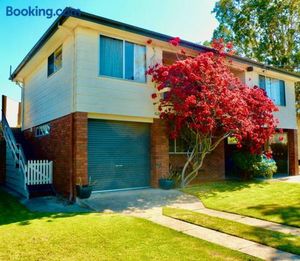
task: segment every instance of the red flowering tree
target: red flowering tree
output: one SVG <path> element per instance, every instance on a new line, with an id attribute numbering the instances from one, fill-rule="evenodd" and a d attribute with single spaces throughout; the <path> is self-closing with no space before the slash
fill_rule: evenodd
<path id="1" fill-rule="evenodd" d="M 261 153 L 261 149 L 276 129 L 277 121 L 272 114 L 277 108 L 262 89 L 255 86 L 251 89 L 246 85 L 230 71 L 228 60 L 225 51 L 231 50 L 231 45 L 225 45 L 220 41 L 214 41 L 214 51 L 201 53 L 194 57 L 189 57 L 183 60 L 179 60 L 169 66 L 158 64 L 148 69 L 147 73 L 152 76 L 152 80 L 155 84 L 157 92 L 153 94 L 152 98 L 157 100 L 161 119 L 166 120 L 171 138 L 175 139 L 184 134 L 191 148 L 181 174 L 181 186 L 183 187 L 190 183 L 197 175 L 199 170 L 202 166 L 206 156 L 210 153 L 225 139 L 230 136 L 235 137 L 238 143 L 238 147 L 246 146 L 253 153 Z M 174 46 L 179 45 L 179 38 L 175 38 L 169 42 Z M 164 91 L 164 96 L 159 95 Z"/>

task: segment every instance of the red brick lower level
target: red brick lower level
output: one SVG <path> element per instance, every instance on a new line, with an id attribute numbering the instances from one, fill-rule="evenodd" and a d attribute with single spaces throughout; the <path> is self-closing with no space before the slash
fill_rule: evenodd
<path id="1" fill-rule="evenodd" d="M 33 153 L 32 159 L 46 159 L 54 161 L 54 185 L 57 192 L 72 199 L 76 197 L 75 186 L 77 183 L 87 184 L 88 180 L 88 157 L 87 153 L 88 133 L 88 120 L 87 113 L 77 112 L 49 122 L 51 130 L 49 135 L 42 137 L 34 137 L 35 128 L 23 132 L 28 146 Z M 162 177 L 167 177 L 169 173 L 169 169 L 170 163 L 174 168 L 179 168 L 183 166 L 186 159 L 185 155 L 175 155 L 169 154 L 169 141 L 165 126 L 161 120 L 155 119 L 151 127 L 151 187 L 158 187 L 158 180 Z M 196 183 L 205 181 L 220 180 L 225 179 L 225 164 L 224 145 L 222 142 L 212 153 L 208 155 L 204 163 L 203 167 L 194 181 Z M 297 130 L 288 130 L 289 148 L 289 169 L 290 175 L 298 175 Z M 0 183 L 1 181 L 1 163 L 0 165 Z"/>
<path id="2" fill-rule="evenodd" d="M 158 187 L 158 180 L 163 177 L 167 177 L 169 173 L 169 139 L 166 130 L 166 128 L 162 121 L 154 118 L 154 122 L 151 126 L 151 187 Z"/>
<path id="3" fill-rule="evenodd" d="M 49 135 L 40 137 L 35 137 L 35 128 L 24 131 L 24 134 L 26 142 L 26 147 L 28 147 L 33 154 L 31 155 L 32 159 L 47 159 L 53 161 L 53 180 L 55 189 L 58 193 L 69 197 L 72 201 L 75 197 L 75 185 L 79 178 L 82 178 L 82 183 L 86 185 L 87 181 L 87 113 L 77 112 L 49 122 L 51 130 Z"/>
<path id="4" fill-rule="evenodd" d="M 288 156 L 289 174 L 292 175 L 299 175 L 299 171 L 298 152 L 298 141 L 297 130 L 286 130 L 288 134 Z"/>
<path id="5" fill-rule="evenodd" d="M 224 146 L 223 141 L 212 153 L 207 155 L 203 163 L 203 165 L 199 172 L 197 176 L 192 182 L 192 184 L 197 184 L 203 182 L 222 180 L 225 179 L 225 159 Z M 182 154 L 171 154 L 170 157 L 170 164 L 173 168 L 181 170 L 185 163 L 187 159 L 186 155 Z"/>

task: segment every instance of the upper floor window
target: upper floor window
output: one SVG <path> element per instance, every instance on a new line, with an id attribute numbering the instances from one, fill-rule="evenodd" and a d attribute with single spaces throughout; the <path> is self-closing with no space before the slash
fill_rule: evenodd
<path id="1" fill-rule="evenodd" d="M 62 68 L 62 46 L 61 46 L 53 52 L 48 58 L 48 76 L 49 76 L 56 72 L 61 68 Z"/>
<path id="2" fill-rule="evenodd" d="M 100 35 L 100 75 L 113 77 L 136 81 L 141 82 L 146 82 L 146 47 L 144 46 L 125 41 L 104 36 Z"/>
<path id="3" fill-rule="evenodd" d="M 285 87 L 285 82 L 282 80 L 277 79 L 268 77 L 261 75 L 259 75 L 259 84 L 260 88 L 264 89 L 266 92 L 269 98 L 272 99 L 275 104 L 281 106 L 286 106 Z"/>

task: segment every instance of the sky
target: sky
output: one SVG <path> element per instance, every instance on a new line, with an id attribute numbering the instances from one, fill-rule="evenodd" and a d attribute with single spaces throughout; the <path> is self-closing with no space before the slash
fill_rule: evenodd
<path id="1" fill-rule="evenodd" d="M 63 9 L 68 6 L 79 9 L 83 11 L 140 27 L 173 36 L 178 36 L 182 39 L 194 42 L 201 42 L 211 39 L 214 30 L 218 24 L 214 16 L 211 12 L 215 4 L 215 0 L 119 0 L 62 0 L 58 1 L 48 0 L 39 1 L 35 0 L 0 0 L 0 95 L 4 94 L 15 100 L 19 101 L 21 94 L 20 87 L 8 80 L 9 76 L 9 69 L 11 64 L 13 71 L 55 19 L 55 17 L 49 19 L 42 16 L 15 16 L 7 14 L 7 10 L 15 9 L 42 8 Z"/>

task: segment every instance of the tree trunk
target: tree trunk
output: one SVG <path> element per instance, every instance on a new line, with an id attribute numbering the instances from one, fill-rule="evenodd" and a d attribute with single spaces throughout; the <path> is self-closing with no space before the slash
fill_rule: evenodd
<path id="1" fill-rule="evenodd" d="M 198 134 L 195 134 L 195 143 L 194 147 L 192 151 L 188 156 L 187 160 L 183 168 L 181 175 L 181 187 L 183 188 L 187 186 L 198 174 L 200 169 L 203 165 L 204 160 L 207 155 L 208 154 L 212 152 L 220 143 L 222 141 L 229 136 L 229 132 L 223 136 L 219 137 L 213 144 L 212 139 L 212 137 L 202 137 Z M 192 170 L 188 173 L 187 172 L 190 165 L 192 166 Z"/>

